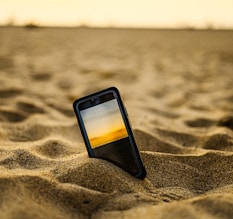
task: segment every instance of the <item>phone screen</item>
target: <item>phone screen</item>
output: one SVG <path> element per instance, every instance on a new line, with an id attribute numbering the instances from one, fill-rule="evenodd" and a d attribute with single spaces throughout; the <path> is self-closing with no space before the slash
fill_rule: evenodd
<path id="1" fill-rule="evenodd" d="M 102 146 L 115 141 L 121 140 L 128 137 L 127 131 L 126 129 L 121 115 L 119 109 L 116 99 L 113 99 L 93 107 L 87 109 L 80 112 L 84 122 L 91 146 L 94 150 L 94 148 Z"/>
<path id="2" fill-rule="evenodd" d="M 80 113 L 83 122 L 90 146 L 93 152 L 94 157 L 96 157 L 104 159 L 114 163 L 134 175 L 138 173 L 139 167 L 136 158 L 135 152 L 132 147 L 132 142 L 129 136 L 122 113 L 120 109 L 119 104 L 113 93 L 109 93 L 104 95 L 96 97 L 96 99 L 86 101 L 79 105 Z"/>

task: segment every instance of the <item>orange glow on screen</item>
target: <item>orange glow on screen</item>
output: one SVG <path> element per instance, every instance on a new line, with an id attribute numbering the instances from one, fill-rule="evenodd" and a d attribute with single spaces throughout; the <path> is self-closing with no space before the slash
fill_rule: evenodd
<path id="1" fill-rule="evenodd" d="M 92 148 L 93 148 L 104 145 L 108 143 L 109 143 L 119 140 L 128 136 L 128 134 L 125 128 L 126 127 L 123 127 L 117 130 L 109 130 L 109 133 L 106 133 L 101 136 L 91 138 L 90 141 Z"/>
<path id="2" fill-rule="evenodd" d="M 81 111 L 81 115 L 84 122 L 84 125 L 92 148 L 99 147 L 111 142 L 119 140 L 128 136 L 128 134 L 123 121 L 116 99 L 114 99 L 98 105 Z"/>

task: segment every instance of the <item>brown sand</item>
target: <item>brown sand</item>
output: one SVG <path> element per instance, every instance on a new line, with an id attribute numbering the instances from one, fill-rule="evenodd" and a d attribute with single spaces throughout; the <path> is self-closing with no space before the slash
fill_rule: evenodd
<path id="1" fill-rule="evenodd" d="M 143 30 L 88 29 L 37 29 L 29 30 L 18 28 L 0 28 L 0 36 L 0 166 L 0 218 L 157 218 L 232 218 L 233 214 L 233 52 L 232 44 L 233 31 L 175 31 Z M 122 95 L 130 117 L 140 152 L 148 173 L 144 180 L 135 179 L 119 168 L 103 160 L 88 158 L 72 108 L 73 100 L 84 95 L 113 85 L 118 87 Z"/>

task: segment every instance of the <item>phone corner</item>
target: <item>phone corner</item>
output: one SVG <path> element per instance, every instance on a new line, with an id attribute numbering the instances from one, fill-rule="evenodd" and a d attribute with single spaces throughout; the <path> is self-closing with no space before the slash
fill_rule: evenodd
<path id="1" fill-rule="evenodd" d="M 146 177 L 147 173 L 145 167 L 143 166 L 140 171 L 135 177 L 142 180 Z"/>
<path id="2" fill-rule="evenodd" d="M 119 94 L 119 90 L 116 86 L 112 86 L 107 89 L 115 92 Z"/>
<path id="3" fill-rule="evenodd" d="M 73 106 L 73 108 L 75 108 L 78 102 L 78 99 L 74 100 L 72 104 Z"/>

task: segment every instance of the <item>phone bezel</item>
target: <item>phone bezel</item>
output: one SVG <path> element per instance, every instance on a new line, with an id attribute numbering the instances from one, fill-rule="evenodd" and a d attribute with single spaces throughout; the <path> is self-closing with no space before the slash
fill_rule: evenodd
<path id="1" fill-rule="evenodd" d="M 135 177 L 143 179 L 146 175 L 146 171 L 141 160 L 139 152 L 136 143 L 131 126 L 130 125 L 126 110 L 125 108 L 119 92 L 117 88 L 115 87 L 111 87 L 104 90 L 99 91 L 95 93 L 90 94 L 84 97 L 78 99 L 74 101 L 73 105 L 75 113 L 77 117 L 78 123 L 87 149 L 89 157 L 95 157 L 93 150 L 90 143 L 80 111 L 80 106 L 85 103 L 89 102 L 94 98 L 98 98 L 107 94 L 112 93 L 114 97 L 117 101 L 119 106 L 119 109 L 121 114 L 127 131 L 131 146 L 133 155 L 135 158 L 138 168 L 138 172 L 135 176 Z M 93 105 L 88 104 L 91 106 L 85 107 L 81 110 L 86 109 L 97 105 L 103 103 L 103 102 L 99 103 L 93 103 Z"/>

